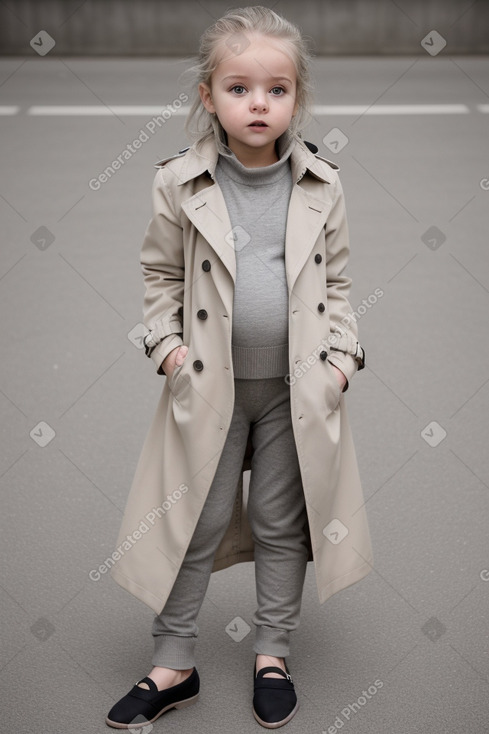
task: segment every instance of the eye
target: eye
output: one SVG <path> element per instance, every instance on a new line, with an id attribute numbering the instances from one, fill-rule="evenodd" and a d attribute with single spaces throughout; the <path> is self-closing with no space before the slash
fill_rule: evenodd
<path id="1" fill-rule="evenodd" d="M 231 89 L 230 91 L 233 91 L 235 94 L 240 95 L 245 91 L 245 89 L 243 85 L 234 85 Z"/>
<path id="2" fill-rule="evenodd" d="M 279 86 L 276 86 L 271 89 L 273 96 L 280 96 L 285 93 L 285 89 L 284 88 Z"/>

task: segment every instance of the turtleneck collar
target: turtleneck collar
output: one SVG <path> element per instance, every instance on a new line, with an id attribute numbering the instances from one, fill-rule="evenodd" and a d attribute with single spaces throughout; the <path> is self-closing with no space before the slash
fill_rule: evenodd
<path id="1" fill-rule="evenodd" d="M 277 148 L 279 157 L 278 161 L 267 166 L 252 168 L 247 167 L 242 164 L 227 145 L 227 141 L 223 137 L 219 138 L 215 137 L 219 154 L 218 164 L 226 174 L 239 183 L 255 186 L 266 185 L 277 182 L 290 171 L 289 160 L 295 144 L 294 138 L 287 129 L 277 140 Z"/>

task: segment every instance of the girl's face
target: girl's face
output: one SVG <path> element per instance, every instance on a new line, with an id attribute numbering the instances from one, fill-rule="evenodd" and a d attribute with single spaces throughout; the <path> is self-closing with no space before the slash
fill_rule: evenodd
<path id="1" fill-rule="evenodd" d="M 260 36 L 250 40 L 249 44 L 239 53 L 233 50 L 232 38 L 228 45 L 222 44 L 221 59 L 211 78 L 211 86 L 201 82 L 199 89 L 202 102 L 208 111 L 216 114 L 228 137 L 228 145 L 242 163 L 258 161 L 263 165 L 276 160 L 275 141 L 287 128 L 298 107 L 296 103 L 296 72 L 294 62 L 276 39 Z M 240 36 L 242 46 L 244 36 Z"/>

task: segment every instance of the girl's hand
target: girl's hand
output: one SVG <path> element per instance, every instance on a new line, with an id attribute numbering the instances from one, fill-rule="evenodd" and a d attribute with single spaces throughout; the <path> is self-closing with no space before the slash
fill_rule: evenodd
<path id="1" fill-rule="evenodd" d="M 172 350 L 162 362 L 161 367 L 167 377 L 171 377 L 175 368 L 178 366 L 182 365 L 186 356 L 188 351 L 188 346 L 182 345 Z"/>
<path id="2" fill-rule="evenodd" d="M 347 380 L 347 379 L 343 372 L 338 368 L 334 365 L 330 365 L 333 367 L 335 374 L 337 380 L 341 390 L 342 392 Z"/>

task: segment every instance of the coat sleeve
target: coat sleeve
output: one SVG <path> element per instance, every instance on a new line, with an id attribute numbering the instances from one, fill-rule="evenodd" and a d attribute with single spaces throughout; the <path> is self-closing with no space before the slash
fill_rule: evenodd
<path id="1" fill-rule="evenodd" d="M 153 214 L 146 231 L 142 245 L 140 259 L 144 281 L 145 291 L 143 307 L 143 323 L 149 331 L 145 338 L 146 352 L 154 361 L 158 374 L 164 374 L 160 365 L 170 351 L 183 344 L 182 337 L 182 317 L 184 285 L 184 265 L 183 232 L 179 217 L 174 210 L 170 188 L 165 179 L 165 171 L 162 167 L 155 175 L 152 191 Z"/>
<path id="2" fill-rule="evenodd" d="M 330 333 L 328 339 L 328 361 L 340 369 L 345 375 L 347 379 L 343 392 L 347 390 L 351 379 L 357 370 L 364 367 L 364 352 L 358 341 L 358 330 L 349 300 L 351 278 L 346 275 L 345 271 L 349 257 L 349 237 L 343 190 L 339 178 L 337 178 L 334 203 L 326 225 L 326 263 L 328 308 L 330 319 Z"/>

